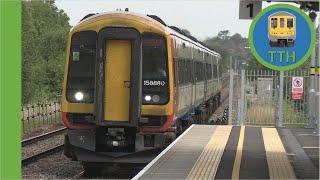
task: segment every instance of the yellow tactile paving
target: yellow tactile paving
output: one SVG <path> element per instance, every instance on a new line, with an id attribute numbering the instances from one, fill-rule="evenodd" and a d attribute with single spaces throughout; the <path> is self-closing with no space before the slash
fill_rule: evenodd
<path id="1" fill-rule="evenodd" d="M 237 148 L 237 150 L 234 164 L 232 174 L 232 179 L 239 179 L 240 168 L 242 156 L 243 146 L 245 130 L 245 126 L 241 126 L 240 134 L 238 143 Z"/>
<path id="2" fill-rule="evenodd" d="M 276 129 L 274 128 L 262 128 L 263 139 L 266 152 L 266 154 L 268 165 L 270 179 L 296 179 L 295 174 L 293 169 L 289 161 L 284 147 Z"/>
<path id="3" fill-rule="evenodd" d="M 191 170 L 188 175 L 186 179 L 214 179 L 216 173 L 222 156 L 228 140 L 230 133 L 232 129 L 232 126 L 218 126 L 211 138 L 207 144 L 199 157 Z"/>

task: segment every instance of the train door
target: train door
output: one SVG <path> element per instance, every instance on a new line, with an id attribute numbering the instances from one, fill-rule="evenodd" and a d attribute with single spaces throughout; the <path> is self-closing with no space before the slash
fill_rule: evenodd
<path id="1" fill-rule="evenodd" d="M 98 38 L 97 50 L 96 72 L 94 109 L 96 124 L 101 125 L 113 125 L 117 126 L 126 124 L 131 124 L 132 127 L 137 127 L 141 112 L 141 97 L 142 75 L 142 57 L 141 34 L 136 29 L 120 27 L 107 27 L 99 31 Z"/>
<path id="2" fill-rule="evenodd" d="M 105 75 L 105 93 L 104 100 L 105 106 L 104 115 L 104 119 L 108 120 L 117 121 L 129 121 L 129 109 L 130 87 L 130 75 L 131 53 L 131 40 L 107 40 L 106 43 Z"/>

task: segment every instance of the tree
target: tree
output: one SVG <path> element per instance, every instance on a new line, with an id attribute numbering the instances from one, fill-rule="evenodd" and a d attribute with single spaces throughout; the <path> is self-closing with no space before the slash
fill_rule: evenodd
<path id="1" fill-rule="evenodd" d="M 223 40 L 228 38 L 229 33 L 230 34 L 229 30 L 222 30 L 224 31 L 220 31 L 218 34 L 218 38 Z"/>
<path id="2" fill-rule="evenodd" d="M 258 62 L 252 55 L 250 51 L 251 50 L 247 48 L 248 44 L 248 39 L 243 37 L 238 33 L 235 34 L 231 36 L 228 34 L 230 34 L 229 30 L 224 30 L 219 32 L 217 36 L 210 38 L 207 39 L 203 42 L 206 44 L 210 47 L 216 51 L 221 54 L 222 59 L 221 62 L 223 66 L 224 70 L 229 67 L 230 62 L 229 60 L 231 56 L 233 60 L 233 63 L 237 63 L 239 65 L 238 66 L 244 62 L 248 65 L 248 69 L 254 68 L 263 69 L 267 68 L 265 67 Z"/>
<path id="3" fill-rule="evenodd" d="M 63 76 L 64 53 L 67 36 L 70 26 L 68 22 L 70 18 L 61 10 L 60 10 L 55 6 L 54 1 L 46 1 L 22 1 L 22 103 L 25 104 L 44 99 L 50 99 L 54 97 L 58 94 L 60 94 Z"/>

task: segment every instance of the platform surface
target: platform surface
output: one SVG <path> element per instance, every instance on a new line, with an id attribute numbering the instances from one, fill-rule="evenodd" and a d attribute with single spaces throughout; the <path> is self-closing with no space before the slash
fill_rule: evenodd
<path id="1" fill-rule="evenodd" d="M 287 128 L 258 127 L 246 126 L 234 126 L 222 125 L 218 126 L 212 125 L 192 125 L 132 179 L 319 179 L 319 136 L 315 136 L 312 129 L 297 128 L 293 129 Z"/>

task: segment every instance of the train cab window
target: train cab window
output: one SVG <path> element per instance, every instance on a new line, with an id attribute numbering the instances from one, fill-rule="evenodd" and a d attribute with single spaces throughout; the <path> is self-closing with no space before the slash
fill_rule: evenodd
<path id="1" fill-rule="evenodd" d="M 284 26 L 284 18 L 280 18 L 280 27 L 283 28 Z"/>
<path id="2" fill-rule="evenodd" d="M 277 18 L 271 18 L 271 27 L 273 28 L 277 28 Z"/>
<path id="3" fill-rule="evenodd" d="M 94 93 L 95 69 L 96 49 L 96 44 L 97 36 L 96 32 L 92 31 L 84 31 L 82 32 L 78 32 L 74 34 L 71 39 L 71 43 L 69 60 L 67 81 L 66 96 L 68 101 L 70 102 L 93 103 Z M 77 100 L 76 94 L 82 93 L 82 98 Z"/>
<path id="4" fill-rule="evenodd" d="M 287 19 L 287 26 L 288 28 L 292 28 L 293 26 L 293 20 L 294 19 L 291 18 Z"/>
<path id="5" fill-rule="evenodd" d="M 142 46 L 143 66 L 143 70 L 142 75 L 144 79 L 167 79 L 167 61 L 166 44 L 165 40 L 162 36 L 149 34 L 148 35 L 147 33 L 143 35 Z"/>
<path id="6" fill-rule="evenodd" d="M 142 104 L 165 104 L 168 102 L 169 98 L 168 74 L 167 53 L 166 39 L 162 36 L 158 34 L 152 33 L 142 33 L 142 72 L 143 86 L 142 91 L 143 95 Z M 152 98 L 143 98 L 146 96 L 150 97 Z"/>

